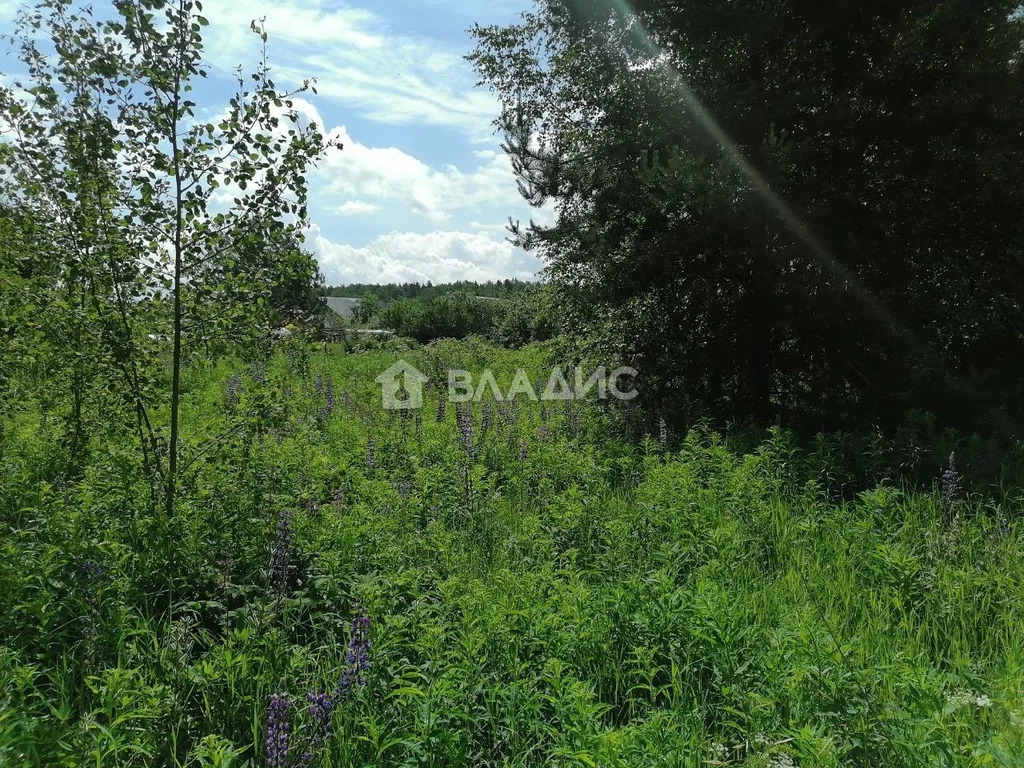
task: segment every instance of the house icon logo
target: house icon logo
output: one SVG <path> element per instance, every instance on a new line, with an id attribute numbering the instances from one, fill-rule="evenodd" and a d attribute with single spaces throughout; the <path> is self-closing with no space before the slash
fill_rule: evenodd
<path id="1" fill-rule="evenodd" d="M 399 361 L 376 377 L 375 381 L 381 385 L 382 395 L 382 407 L 387 410 L 411 410 L 423 408 L 423 386 L 429 378 L 413 366 L 403 360 Z"/>

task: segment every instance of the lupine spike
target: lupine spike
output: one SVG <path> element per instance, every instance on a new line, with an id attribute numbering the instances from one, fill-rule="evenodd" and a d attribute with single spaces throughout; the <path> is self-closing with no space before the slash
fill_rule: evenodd
<path id="1" fill-rule="evenodd" d="M 290 755 L 291 741 L 291 714 L 292 702 L 288 696 L 281 694 L 272 694 L 269 698 L 267 735 L 266 740 L 267 768 L 291 768 L 292 764 Z"/>
<path id="2" fill-rule="evenodd" d="M 955 459 L 955 454 L 951 452 L 948 466 L 943 472 L 940 479 L 941 500 L 943 505 L 948 508 L 957 500 L 960 494 L 960 476 L 957 470 Z"/>
<path id="3" fill-rule="evenodd" d="M 324 406 L 323 411 L 325 418 L 330 417 L 333 413 L 335 406 L 335 398 L 332 378 L 328 374 L 324 386 Z"/>
<path id="4" fill-rule="evenodd" d="M 292 538 L 292 512 L 288 509 L 281 509 L 278 518 L 276 544 L 271 559 L 269 572 L 271 586 L 279 595 L 283 596 L 287 590 Z"/>
<path id="5" fill-rule="evenodd" d="M 366 681 L 365 677 L 370 667 L 370 653 L 371 649 L 370 630 L 370 620 L 364 607 L 360 605 L 356 610 L 356 615 L 351 624 L 351 633 L 346 655 L 346 667 L 339 680 L 333 696 L 336 703 L 350 696 L 356 687 L 365 685 Z"/>

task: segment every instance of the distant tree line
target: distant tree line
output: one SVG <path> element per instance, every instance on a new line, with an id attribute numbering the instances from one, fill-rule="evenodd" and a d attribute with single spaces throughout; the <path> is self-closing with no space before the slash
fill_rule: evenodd
<path id="1" fill-rule="evenodd" d="M 412 282 L 413 283 L 365 284 L 361 283 L 325 287 L 324 296 L 361 298 L 368 293 L 372 293 L 382 302 L 387 303 L 399 299 L 431 299 L 448 293 L 461 292 L 473 295 L 497 298 L 505 298 L 531 290 L 536 284 L 515 279 L 500 280 L 483 282 L 469 281 L 459 281 L 441 284 Z"/>
<path id="2" fill-rule="evenodd" d="M 430 286 L 431 290 L 413 297 L 398 297 L 386 302 L 380 299 L 375 290 L 366 290 L 354 312 L 354 320 L 358 323 L 391 330 L 400 336 L 424 343 L 444 338 L 463 339 L 469 336 L 479 336 L 504 346 L 516 348 L 532 342 L 552 339 L 561 329 L 552 302 L 554 293 L 550 287 L 537 284 L 517 283 L 517 289 L 505 298 L 490 297 L 478 292 L 480 286 L 476 284 L 467 292 L 464 283 Z M 384 289 L 389 286 L 371 286 Z"/>
<path id="3" fill-rule="evenodd" d="M 955 0 L 882 1 L 740 0 L 636 0 L 632 3 L 543 0 L 516 25 L 475 28 L 478 46 L 470 59 L 504 105 L 498 124 L 526 198 L 533 204 L 555 203 L 556 223 L 518 227 L 518 242 L 543 256 L 570 325 L 593 348 L 623 357 L 643 373 L 646 395 L 684 421 L 705 416 L 783 422 L 817 428 L 899 420 L 908 409 L 927 409 L 951 425 L 1012 430 L 1024 413 L 1024 19 L 1019 0 L 972 3 Z"/>

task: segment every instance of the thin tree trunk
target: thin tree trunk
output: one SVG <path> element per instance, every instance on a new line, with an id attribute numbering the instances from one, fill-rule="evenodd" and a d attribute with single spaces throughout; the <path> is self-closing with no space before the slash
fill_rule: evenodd
<path id="1" fill-rule="evenodd" d="M 166 481 L 165 510 L 168 522 L 174 517 L 177 486 L 177 461 L 179 430 L 180 383 L 182 326 L 182 278 L 183 268 L 182 247 L 183 205 L 180 154 L 178 130 L 178 118 L 180 99 L 180 57 L 175 75 L 170 129 L 173 160 L 175 191 L 174 262 L 173 293 L 173 332 L 172 381 L 170 411 L 170 431 L 168 447 L 168 469 Z"/>

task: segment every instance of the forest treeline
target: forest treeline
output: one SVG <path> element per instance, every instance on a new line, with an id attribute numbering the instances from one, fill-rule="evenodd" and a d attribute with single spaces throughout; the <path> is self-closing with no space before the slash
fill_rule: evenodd
<path id="1" fill-rule="evenodd" d="M 382 284 L 362 283 L 347 284 L 324 287 L 325 296 L 361 298 L 368 294 L 372 294 L 383 303 L 399 299 L 431 299 L 448 293 L 461 292 L 476 296 L 496 298 L 507 298 L 530 290 L 536 284 L 516 279 L 489 281 L 458 281 L 434 284 L 431 280 L 424 283 L 415 282 Z"/>

